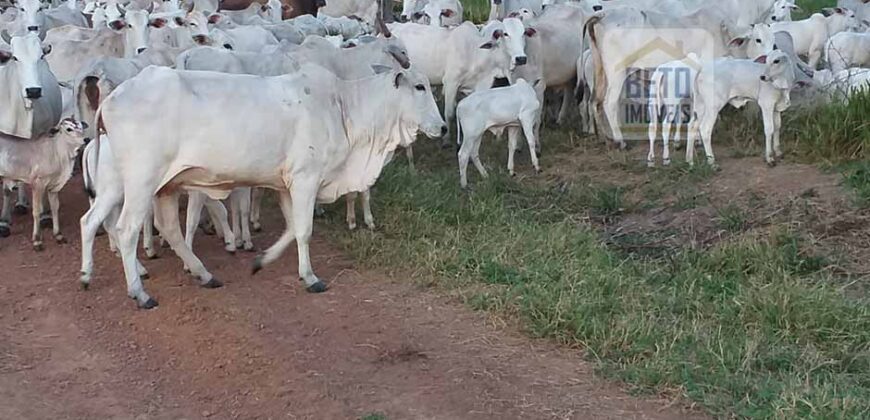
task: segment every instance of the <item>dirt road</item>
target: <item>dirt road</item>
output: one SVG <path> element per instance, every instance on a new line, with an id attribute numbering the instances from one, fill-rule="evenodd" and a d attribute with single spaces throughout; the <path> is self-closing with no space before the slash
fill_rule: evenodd
<path id="1" fill-rule="evenodd" d="M 98 237 L 94 279 L 89 291 L 80 291 L 77 280 L 80 258 L 78 219 L 88 205 L 77 178 L 62 193 L 62 229 L 71 242 L 60 246 L 47 237 L 46 250 L 38 254 L 29 247 L 30 217 L 15 217 L 12 236 L 0 242 L 0 419 L 121 418 L 125 419 L 266 418 L 352 419 L 379 412 L 389 419 L 491 419 L 684 418 L 686 414 L 664 402 L 630 397 L 616 386 L 594 376 L 577 351 L 564 350 L 547 343 L 531 341 L 515 331 L 490 325 L 484 316 L 412 285 L 407 279 L 392 279 L 378 273 L 356 271 L 352 262 L 320 238 L 312 244 L 313 265 L 332 290 L 322 295 L 307 294 L 296 280 L 295 251 L 253 277 L 248 273 L 254 254 L 228 255 L 214 237 L 197 236 L 196 252 L 225 287 L 214 290 L 201 289 L 182 271 L 181 262 L 166 248 L 159 259 L 145 262 L 152 276 L 145 285 L 161 306 L 151 311 L 138 310 L 126 296 L 120 261 L 108 249 L 106 236 Z M 281 225 L 273 212 L 267 212 L 268 231 L 254 238 L 261 249 L 276 240 Z"/>

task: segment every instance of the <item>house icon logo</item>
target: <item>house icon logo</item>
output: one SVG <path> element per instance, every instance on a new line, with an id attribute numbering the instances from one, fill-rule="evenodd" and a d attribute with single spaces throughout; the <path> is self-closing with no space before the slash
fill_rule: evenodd
<path id="1" fill-rule="evenodd" d="M 691 116 L 691 89 L 694 82 L 693 76 L 700 70 L 704 61 L 713 57 L 715 43 L 710 33 L 703 29 L 623 28 L 624 34 L 619 34 L 620 47 L 624 55 L 608 70 L 608 74 L 618 74 L 620 69 L 624 70 L 623 88 L 619 100 L 619 117 L 621 129 L 626 139 L 647 140 L 651 114 L 650 109 L 650 79 L 655 71 L 663 64 L 673 64 L 678 61 L 681 65 L 666 69 L 671 72 L 664 78 L 667 83 L 661 90 L 668 103 L 676 107 L 669 112 L 657 114 L 670 116 L 675 124 L 686 124 Z M 706 46 L 700 52 L 698 45 Z"/>

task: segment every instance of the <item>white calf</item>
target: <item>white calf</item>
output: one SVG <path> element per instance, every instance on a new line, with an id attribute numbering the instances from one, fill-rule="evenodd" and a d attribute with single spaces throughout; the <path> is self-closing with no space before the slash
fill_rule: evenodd
<path id="1" fill-rule="evenodd" d="M 825 47 L 825 56 L 833 72 L 839 72 L 851 67 L 863 67 L 870 66 L 870 33 L 853 33 L 843 32 L 832 37 L 827 43 Z"/>
<path id="2" fill-rule="evenodd" d="M 781 22 L 770 25 L 774 32 L 783 31 L 787 32 L 792 36 L 796 54 L 808 56 L 808 63 L 811 68 L 816 69 L 820 60 L 825 46 L 829 38 L 841 32 L 852 30 L 859 26 L 854 11 L 842 8 L 826 9 L 827 16 L 817 13 L 804 20 L 789 22 Z"/>
<path id="3" fill-rule="evenodd" d="M 540 116 L 541 106 L 533 86 L 521 78 L 514 85 L 475 92 L 460 101 L 457 107 L 458 134 L 462 143 L 458 155 L 460 178 L 460 184 L 464 189 L 467 185 L 467 167 L 469 159 L 473 161 L 481 176 L 486 177 L 487 173 L 479 158 L 480 143 L 483 135 L 487 130 L 497 135 L 506 128 L 508 129 L 509 143 L 508 169 L 512 176 L 514 172 L 514 154 L 517 148 L 517 139 L 521 128 L 527 140 L 532 163 L 536 171 L 540 171 L 537 155 L 534 151 L 536 143 L 534 128 Z"/>
<path id="4" fill-rule="evenodd" d="M 83 132 L 85 125 L 69 119 L 61 121 L 55 129 L 34 139 L 26 140 L 0 133 L 0 177 L 5 181 L 16 181 L 30 185 L 32 189 L 32 207 L 33 223 L 32 241 L 34 250 L 41 251 L 43 246 L 39 220 L 43 204 L 43 196 L 47 193 L 52 218 L 54 238 L 60 243 L 66 242 L 60 231 L 60 225 L 58 217 L 59 203 L 58 193 L 71 177 L 75 159 L 79 149 L 84 143 L 84 136 Z M 5 221 L 8 229 L 9 209 L 7 203 L 4 207 L 0 221 Z M 4 187 L 4 201 L 7 202 L 12 192 Z"/>
<path id="5" fill-rule="evenodd" d="M 699 57 L 692 52 L 682 60 L 675 60 L 658 66 L 651 77 L 650 86 L 649 110 L 650 114 L 649 135 L 649 151 L 647 161 L 649 167 L 655 167 L 655 158 L 654 147 L 658 126 L 661 121 L 663 144 L 662 155 L 663 165 L 670 165 L 669 144 L 669 139 L 672 126 L 676 126 L 674 138 L 675 144 L 679 144 L 680 134 L 680 124 L 689 120 L 691 115 L 685 107 L 692 98 L 692 89 L 697 73 L 701 65 Z"/>
<path id="6" fill-rule="evenodd" d="M 712 132 L 720 111 L 727 104 L 740 108 L 751 100 L 757 102 L 762 111 L 765 136 L 765 160 L 770 165 L 775 164 L 775 157 L 782 156 L 779 141 L 781 122 L 781 113 L 790 106 L 789 94 L 795 79 L 794 67 L 786 53 L 775 51 L 755 60 L 727 58 L 721 58 L 704 64 L 697 76 L 693 90 L 694 100 L 693 106 L 694 114 L 689 126 L 686 157 L 689 164 L 693 164 L 694 156 L 694 144 L 698 134 L 702 138 L 708 163 L 714 164 L 715 160 L 711 145 Z"/>

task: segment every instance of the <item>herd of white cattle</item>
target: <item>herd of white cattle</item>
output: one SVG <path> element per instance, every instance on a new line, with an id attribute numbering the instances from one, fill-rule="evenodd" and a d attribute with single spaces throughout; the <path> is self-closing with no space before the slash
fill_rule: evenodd
<path id="1" fill-rule="evenodd" d="M 198 0 L 183 5 L 176 0 L 68 0 L 62 4 L 15 0 L 0 14 L 0 171 L 4 194 L 0 236 L 8 235 L 15 189 L 18 193 L 15 209 L 26 211 L 25 184 L 32 190 L 33 248 L 43 248 L 39 219 L 47 197 L 55 239 L 61 242 L 58 192 L 72 176 L 81 147 L 81 172 L 92 206 L 81 219 L 82 251 L 81 283 L 87 287 L 93 273 L 93 244 L 101 225 L 122 259 L 129 296 L 143 309 L 157 306 L 140 281 L 148 273 L 137 257 L 139 231 L 143 231 L 146 256 L 155 256 L 151 223 L 204 288 L 221 285 L 192 252 L 193 236 L 205 207 L 228 251 L 253 250 L 250 229 L 259 230 L 260 201 L 264 189 L 274 189 L 287 226 L 279 240 L 255 260 L 255 271 L 272 262 L 296 239 L 300 274 L 308 292 L 323 292 L 327 287 L 313 272 L 308 251 L 316 205 L 347 197 L 349 228 L 356 228 L 354 201 L 361 192 L 366 225 L 374 227 L 368 191 L 400 145 L 412 163 L 411 145 L 419 134 L 450 139 L 456 119 L 460 184 L 466 187 L 468 160 L 486 177 L 478 152 L 484 132 L 509 133 L 508 171 L 512 174 L 520 134 L 526 139 L 534 169 L 539 170 L 541 112 L 546 92 L 562 95 L 557 122 L 564 120 L 579 95 L 585 130 L 605 132 L 619 145 L 625 144 L 617 112 L 624 81 L 632 70 L 624 59 L 649 39 L 650 30 L 676 31 L 686 57 L 678 60 L 646 59 L 642 67 L 649 70 L 649 165 L 655 162 L 654 145 L 662 122 L 663 163 L 669 163 L 668 139 L 675 124 L 681 122 L 680 102 L 693 105 L 687 128 L 687 158 L 691 164 L 696 140 L 701 139 L 708 162 L 714 163 L 710 137 L 722 107 L 756 102 L 763 113 L 766 161 L 772 164 L 782 154 L 779 144 L 780 116 L 798 95 L 814 101 L 845 100 L 870 80 L 870 18 L 870 1 L 844 0 L 803 20 L 791 20 L 792 0 L 492 0 L 489 21 L 481 26 L 464 20 L 460 0 L 405 0 L 397 23 L 384 24 L 377 0 L 328 0 L 317 16 L 306 15 L 282 21 L 282 3 L 276 0 L 235 11 L 222 11 L 218 2 Z M 693 83 L 688 96 L 669 95 L 666 88 L 679 67 L 689 70 Z M 715 42 L 704 45 L 680 29 L 703 28 Z M 180 230 L 178 195 L 188 194 L 185 236 Z M 431 87 L 438 85 L 444 98 L 443 119 Z"/>

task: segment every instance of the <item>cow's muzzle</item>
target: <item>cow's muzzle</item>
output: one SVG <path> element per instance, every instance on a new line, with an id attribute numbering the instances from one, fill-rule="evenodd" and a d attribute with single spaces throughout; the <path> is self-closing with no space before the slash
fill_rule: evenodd
<path id="1" fill-rule="evenodd" d="M 32 32 L 39 32 L 39 27 L 37 26 L 28 26 L 27 29 L 27 31 Z"/>
<path id="2" fill-rule="evenodd" d="M 141 54 L 147 50 L 147 48 L 145 47 L 141 47 L 137 49 L 137 54 Z"/>
<path id="3" fill-rule="evenodd" d="M 193 38 L 194 42 L 200 45 L 206 45 L 208 42 L 208 37 L 205 35 L 194 35 Z"/>
<path id="4" fill-rule="evenodd" d="M 528 64 L 527 63 L 527 58 L 526 56 L 522 56 L 520 57 L 516 57 L 515 60 L 515 65 L 519 66 Z"/>
<path id="5" fill-rule="evenodd" d="M 41 98 L 42 94 L 42 89 L 38 87 L 32 87 L 30 88 L 25 88 L 25 97 L 28 99 L 37 99 Z"/>
<path id="6" fill-rule="evenodd" d="M 603 8 L 604 7 L 600 5 L 596 5 L 592 7 L 593 11 L 597 12 L 602 10 Z"/>

